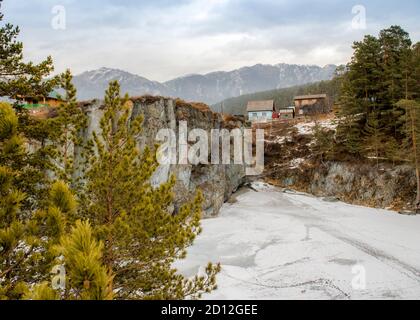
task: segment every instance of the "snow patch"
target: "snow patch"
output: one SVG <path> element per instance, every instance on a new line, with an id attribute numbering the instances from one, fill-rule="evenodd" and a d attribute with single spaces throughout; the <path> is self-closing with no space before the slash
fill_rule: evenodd
<path id="1" fill-rule="evenodd" d="M 296 158 L 292 160 L 289 165 L 290 165 L 290 169 L 295 169 L 300 167 L 302 163 L 306 162 L 305 161 L 305 158 Z"/>
<path id="2" fill-rule="evenodd" d="M 267 183 L 261 181 L 257 181 L 252 183 L 251 184 L 252 189 L 259 191 L 273 191 L 277 189 L 273 186 Z"/>
<path id="3" fill-rule="evenodd" d="M 321 121 L 315 122 L 316 121 L 310 122 L 305 122 L 297 124 L 294 127 L 299 131 L 297 132 L 301 135 L 309 135 L 314 133 L 314 129 L 317 123 L 320 127 L 321 127 L 325 129 L 334 130 L 336 130 L 337 126 L 338 125 L 336 121 L 332 119 L 328 120 Z"/>

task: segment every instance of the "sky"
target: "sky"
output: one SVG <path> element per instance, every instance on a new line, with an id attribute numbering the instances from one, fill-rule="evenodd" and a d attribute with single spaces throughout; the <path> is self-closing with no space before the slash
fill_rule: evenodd
<path id="1" fill-rule="evenodd" d="M 396 24 L 401 26 L 410 33 L 413 42 L 420 41 L 420 0 L 391 1 L 387 0 L 220 0 L 155 0 L 151 1 L 125 0 L 4 0 L 1 10 L 5 15 L 4 21 L 20 26 L 21 32 L 19 39 L 24 43 L 25 58 L 37 62 L 49 55 L 53 57 L 57 73 L 70 68 L 74 74 L 103 67 L 122 69 L 158 81 L 164 81 L 184 75 L 196 73 L 202 74 L 215 71 L 227 71 L 260 63 L 265 64 L 287 63 L 319 65 L 347 63 L 352 55 L 351 45 L 355 41 L 361 40 L 365 34 L 377 35 L 380 30 Z"/>

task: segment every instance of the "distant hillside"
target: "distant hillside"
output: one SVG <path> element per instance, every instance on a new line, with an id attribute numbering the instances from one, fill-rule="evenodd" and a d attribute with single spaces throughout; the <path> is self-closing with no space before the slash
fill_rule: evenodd
<path id="1" fill-rule="evenodd" d="M 329 65 L 322 67 L 311 65 L 291 65 L 287 64 L 265 65 L 259 64 L 254 66 L 242 68 L 228 72 L 215 72 L 203 75 L 189 75 L 161 83 L 156 81 L 151 81 L 145 78 L 122 70 L 105 68 L 85 72 L 74 77 L 74 83 L 78 91 L 78 99 L 83 100 L 97 98 L 102 98 L 110 80 L 119 80 L 122 91 L 136 96 L 147 94 L 181 98 L 187 101 L 201 102 L 212 104 L 227 98 L 261 91 L 288 87 L 332 79 L 337 66 Z"/>
<path id="2" fill-rule="evenodd" d="M 245 115 L 248 101 L 259 100 L 269 100 L 274 99 L 276 103 L 276 106 L 281 107 L 293 105 L 293 100 L 295 96 L 300 95 L 322 93 L 326 93 L 334 99 L 338 96 L 340 84 L 337 78 L 329 81 L 323 81 L 315 83 L 287 88 L 265 91 L 252 94 L 242 95 L 238 97 L 227 99 L 222 102 L 213 105 L 212 108 L 215 111 L 220 112 L 223 103 L 223 112 L 238 115 Z"/>
<path id="3" fill-rule="evenodd" d="M 228 72 L 215 72 L 204 75 L 192 75 L 175 79 L 164 83 L 169 88 L 172 90 L 174 95 L 183 99 L 190 101 L 201 101 L 210 104 L 216 103 L 227 98 L 263 91 L 288 87 L 332 79 L 337 66 L 333 65 L 329 65 L 322 67 L 311 65 L 291 65 L 282 63 L 274 65 L 264 65 L 260 64 L 250 67 L 245 67 Z"/>

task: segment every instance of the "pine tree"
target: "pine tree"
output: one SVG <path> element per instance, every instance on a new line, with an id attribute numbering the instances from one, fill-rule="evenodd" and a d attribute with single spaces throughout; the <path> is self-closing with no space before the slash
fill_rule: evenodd
<path id="1" fill-rule="evenodd" d="M 66 297 L 70 296 L 71 299 L 94 300 L 111 300 L 113 296 L 113 290 L 112 283 L 113 277 L 102 263 L 103 243 L 97 241 L 92 233 L 92 228 L 88 222 L 77 221 L 70 234 L 62 238 L 58 250 L 64 257 L 65 265 L 69 271 L 69 289 L 67 289 Z"/>
<path id="2" fill-rule="evenodd" d="M 147 147 L 141 154 L 136 144 L 136 139 L 141 131 L 142 118 L 130 119 L 130 111 L 126 103 L 126 98 L 120 98 L 120 88 L 118 82 L 111 82 L 105 98 L 105 112 L 100 124 L 101 134 L 94 134 L 94 142 L 97 152 L 91 159 L 90 168 L 86 176 L 87 187 L 85 191 L 85 201 L 80 210 L 82 217 L 89 219 L 99 240 L 104 242 L 104 262 L 114 276 L 114 285 L 117 299 L 171 299 L 198 298 L 203 293 L 215 289 L 215 277 L 221 267 L 209 264 L 205 276 L 198 276 L 193 279 L 186 279 L 172 268 L 173 261 L 186 257 L 186 249 L 200 232 L 201 204 L 200 193 L 194 202 L 186 204 L 176 214 L 170 211 L 173 195 L 174 179 L 156 188 L 152 187 L 150 179 L 158 165 L 155 157 Z"/>
<path id="3" fill-rule="evenodd" d="M 73 77 L 69 69 L 65 73 L 60 76 L 60 87 L 65 90 L 65 95 L 63 97 L 59 97 L 62 101 L 57 109 L 58 116 L 50 121 L 51 125 L 54 129 L 54 136 L 52 137 L 57 154 L 55 162 L 57 176 L 61 179 L 68 182 L 75 188 L 79 181 L 75 177 L 76 166 L 75 161 L 75 147 L 82 147 L 83 142 L 80 133 L 87 124 L 87 117 L 81 109 L 78 104 L 76 95 L 77 93 L 72 81 Z M 76 164 L 80 166 L 83 164 Z"/>
<path id="4" fill-rule="evenodd" d="M 384 140 L 383 150 L 385 158 L 392 162 L 393 166 L 397 163 L 403 162 L 405 159 L 403 150 L 401 150 L 401 144 L 394 136 L 390 135 L 388 136 L 384 136 L 385 142 Z"/>
<path id="5" fill-rule="evenodd" d="M 405 128 L 407 139 L 407 143 L 411 150 L 410 154 L 410 159 L 416 171 L 417 183 L 417 194 L 415 206 L 417 212 L 420 212 L 420 102 L 413 100 L 401 100 L 398 104 L 399 107 L 404 109 L 406 113 L 404 117 L 406 123 Z"/>
<path id="6" fill-rule="evenodd" d="M 390 28 L 382 30 L 379 36 L 379 40 L 381 44 L 381 53 L 383 81 L 382 82 L 384 89 L 382 93 L 382 99 L 391 107 L 395 105 L 404 95 L 405 90 L 404 83 L 404 77 L 408 71 L 404 65 L 405 56 L 410 53 L 412 43 L 408 33 L 398 26 L 391 26 Z"/>
<path id="7" fill-rule="evenodd" d="M 412 59 L 411 61 L 412 65 L 412 69 L 411 76 L 412 80 L 409 82 L 408 86 L 410 86 L 412 95 L 411 99 L 418 100 L 416 101 L 420 100 L 420 80 L 419 82 L 420 76 L 420 41 L 413 46 L 412 53 Z"/>
<path id="8" fill-rule="evenodd" d="M 351 62 L 347 66 L 347 72 L 344 77 L 343 83 L 342 94 L 340 98 L 342 120 L 338 128 L 338 140 L 341 141 L 351 155 L 360 155 L 363 151 L 363 146 L 365 139 L 363 136 L 363 131 L 366 126 L 369 115 L 373 110 L 378 108 L 378 88 L 380 80 L 379 62 L 380 45 L 379 41 L 373 36 L 365 36 L 364 40 L 360 42 L 355 42 L 353 46 L 354 52 Z M 365 133 L 370 134 L 367 130 Z"/>
<path id="9" fill-rule="evenodd" d="M 70 205 L 71 201 L 63 201 L 67 197 L 71 197 L 68 189 L 61 189 L 65 194 L 57 192 L 58 185 L 52 185 L 49 202 L 39 203 L 34 206 L 38 209 L 31 210 L 23 206 L 24 200 L 33 196 L 21 191 L 19 187 L 20 176 L 25 169 L 18 166 L 15 161 L 19 164 L 19 159 L 26 157 L 26 151 L 23 146 L 23 140 L 18 131 L 18 120 L 11 106 L 7 104 L 0 104 L 0 238 L 0 285 L 2 298 L 18 299 L 23 296 L 28 285 L 35 279 L 43 276 L 50 260 L 50 256 L 41 254 L 57 239 L 63 229 L 62 212 L 68 212 L 72 209 Z"/>
<path id="10" fill-rule="evenodd" d="M 113 277 L 102 264 L 103 244 L 97 241 L 92 233 L 92 228 L 88 222 L 82 222 L 78 220 L 70 232 L 62 237 L 59 244 L 55 247 L 55 251 L 56 256 L 62 255 L 66 272 L 65 285 L 64 291 L 58 292 L 57 290 L 55 295 L 52 294 L 52 288 L 46 287 L 46 283 L 41 284 L 39 288 L 35 288 L 33 292 L 28 298 L 33 299 L 49 300 L 54 299 L 87 300 L 111 300 L 113 296 L 112 281 Z"/>
<path id="11" fill-rule="evenodd" d="M 411 67 L 406 61 L 410 61 L 411 49 L 411 41 L 408 33 L 398 26 L 391 26 L 390 28 L 382 30 L 379 36 L 379 40 L 381 44 L 381 60 L 382 74 L 381 89 L 378 96 L 379 103 L 383 105 L 383 110 L 382 114 L 386 115 L 387 130 L 389 131 L 389 135 L 397 139 L 401 138 L 400 134 L 401 124 L 398 120 L 404 111 L 397 107 L 396 103 L 405 96 L 406 89 L 404 82 L 408 80 Z"/>
<path id="12" fill-rule="evenodd" d="M 23 55 L 23 44 L 16 40 L 20 32 L 19 28 L 7 23 L 0 27 L 0 96 L 4 96 L 12 98 L 16 98 L 20 96 L 42 96 L 46 97 L 56 85 L 57 77 L 46 79 L 53 70 L 53 65 L 51 57 L 38 64 L 24 62 Z M 4 17 L 0 11 L 0 24 Z M 0 0 L 0 8 L 3 1 Z"/>
<path id="13" fill-rule="evenodd" d="M 102 264 L 103 244 L 97 241 L 93 235 L 91 225 L 87 222 L 77 221 L 75 225 L 70 232 L 62 237 L 59 244 L 56 245 L 53 250 L 55 256 L 63 256 L 63 261 L 56 259 L 58 266 L 62 263 L 65 271 L 66 272 L 62 281 L 64 281 L 64 288 L 53 288 L 51 282 L 46 281 L 40 284 L 35 286 L 25 295 L 25 299 L 32 300 L 58 300 L 62 299 L 71 300 L 110 300 L 113 298 L 112 281 L 112 277 Z"/>
<path id="14" fill-rule="evenodd" d="M 21 108 L 17 108 L 17 115 L 9 104 L 0 103 L 0 299 L 60 299 L 64 298 L 79 299 L 112 299 L 111 277 L 101 264 L 102 244 L 91 237 L 91 227 L 86 223 L 78 222 L 69 235 L 68 231 L 76 216 L 76 202 L 72 193 L 66 183 L 58 181 L 52 184 L 47 173 L 55 168 L 54 162 L 61 161 L 63 168 L 61 177 L 67 180 L 68 174 L 72 169 L 72 160 L 67 146 L 76 142 L 75 133 L 79 127 L 83 125 L 81 113 L 77 108 L 74 88 L 71 84 L 71 75 L 69 71 L 60 77 L 45 79 L 53 69 L 51 57 L 38 65 L 23 62 L 22 44 L 16 40 L 20 28 L 7 24 L 0 28 L 0 96 L 15 98 L 22 96 L 47 96 L 60 79 L 66 92 L 66 103 L 59 107 L 58 118 L 45 120 L 34 119 Z M 58 255 L 64 255 L 64 262 L 67 266 L 71 288 L 64 295 L 52 289 L 49 282 L 50 269 L 58 262 Z M 58 149 L 50 142 L 58 140 L 62 143 Z M 4 17 L 0 12 L 0 23 Z M 83 285 L 77 282 L 83 278 Z M 62 152 L 61 158 L 57 151 Z"/>
<path id="15" fill-rule="evenodd" d="M 20 282 L 13 282 L 14 272 L 26 261 L 27 254 L 23 248 L 19 248 L 19 243 L 25 236 L 25 227 L 23 222 L 19 219 L 21 202 L 25 199 L 25 194 L 18 190 L 14 185 L 14 179 L 16 172 L 7 166 L 10 162 L 14 155 L 19 155 L 22 151 L 21 141 L 17 134 L 17 119 L 12 108 L 8 104 L 0 103 L 0 299 L 18 297 L 23 293 L 24 285 Z"/>
<path id="16" fill-rule="evenodd" d="M 381 77 L 380 58 L 380 52 L 381 48 L 378 39 L 372 36 L 365 36 L 364 40 L 360 42 L 355 42 L 353 48 L 354 50 L 354 54 L 350 63 L 348 66 L 348 76 L 353 87 L 353 90 L 362 107 L 364 112 L 370 111 L 368 110 L 372 108 L 372 103 L 377 103 Z"/>
<path id="17" fill-rule="evenodd" d="M 43 200 L 34 203 L 34 209 L 24 208 L 23 203 L 25 199 L 34 195 L 20 191 L 19 186 L 19 178 L 24 169 L 19 167 L 15 162 L 25 157 L 27 152 L 23 145 L 23 137 L 19 134 L 17 116 L 10 105 L 1 102 L 0 107 L 0 299 L 53 299 L 58 298 L 85 299 L 108 299 L 112 297 L 112 291 L 110 285 L 112 280 L 101 263 L 102 245 L 92 238 L 90 226 L 86 223 L 77 222 L 69 236 L 68 231 L 71 221 L 75 220 L 77 204 L 72 193 L 69 188 L 64 182 L 58 181 L 51 185 L 46 186 L 44 190 L 48 190 Z M 63 255 L 71 287 L 68 293 L 62 294 L 53 290 L 49 284 L 49 275 L 53 266 L 59 262 L 57 257 Z M 85 279 L 82 286 L 79 281 L 83 274 Z"/>
<path id="18" fill-rule="evenodd" d="M 380 158 L 383 154 L 384 150 L 384 145 L 385 135 L 380 126 L 380 120 L 379 120 L 376 112 L 371 112 L 368 116 L 365 126 L 364 131 L 365 135 L 364 144 L 365 151 L 368 157 L 368 158 L 374 158 L 378 167 Z"/>
<path id="19" fill-rule="evenodd" d="M 22 203 L 22 208 L 25 212 L 34 210 L 39 202 L 45 201 L 48 194 L 48 190 L 50 183 L 50 177 L 49 173 L 53 171 L 55 167 L 52 160 L 58 155 L 53 145 L 50 142 L 53 136 L 52 132 L 54 131 L 53 127 L 48 120 L 35 119 L 25 112 L 20 110 L 15 109 L 18 122 L 17 128 L 18 136 L 22 143 L 31 147 L 26 149 L 19 155 L 15 155 L 9 159 L 8 165 L 19 173 L 15 178 L 16 187 L 23 192 L 29 195 Z"/>
<path id="20" fill-rule="evenodd" d="M 32 289 L 27 291 L 23 297 L 24 300 L 34 300 L 45 301 L 60 300 L 60 295 L 58 291 L 54 290 L 51 286 L 49 282 L 46 281 L 38 285 L 35 285 Z"/>
<path id="21" fill-rule="evenodd" d="M 347 74 L 346 74 L 342 81 L 341 90 L 341 94 L 339 98 L 339 118 L 336 136 L 338 145 L 336 147 L 338 153 L 348 153 L 353 156 L 358 157 L 361 153 L 363 143 L 361 133 L 362 123 L 364 120 L 364 111 L 361 103 L 357 98 L 355 90 Z"/>
<path id="22" fill-rule="evenodd" d="M 316 122 L 313 132 L 315 142 L 312 148 L 312 154 L 320 157 L 322 163 L 327 160 L 330 160 L 334 155 L 334 143 L 335 145 L 334 136 L 334 132 L 324 128 L 317 123 Z"/>
<path id="23" fill-rule="evenodd" d="M 55 134 L 54 128 L 49 121 L 35 119 L 29 116 L 28 112 L 17 103 L 13 106 L 17 112 L 18 120 L 17 128 L 20 139 L 24 139 L 24 144 L 29 144 L 32 148 L 31 152 L 22 153 L 19 157 L 15 156 L 9 163 L 9 167 L 20 172 L 15 177 L 15 185 L 22 192 L 28 195 L 21 204 L 22 210 L 34 210 L 38 202 L 44 200 L 48 192 L 48 173 L 54 169 L 53 160 L 57 155 L 52 145 L 48 143 Z M 57 84 L 58 77 L 49 77 L 53 69 L 52 59 L 49 57 L 41 63 L 24 62 L 23 51 L 23 44 L 17 40 L 20 32 L 19 28 L 7 23 L 3 23 L 3 15 L 0 11 L 0 96 L 7 97 L 14 99 L 21 97 L 46 97 Z"/>
<path id="24" fill-rule="evenodd" d="M 354 53 L 351 61 L 347 66 L 347 70 L 342 77 L 342 88 L 340 98 L 340 121 L 337 131 L 337 142 L 344 147 L 343 151 L 353 154 L 360 154 L 368 157 L 373 156 L 382 160 L 395 162 L 404 161 L 404 156 L 399 147 L 406 134 L 403 121 L 405 112 L 397 103 L 400 99 L 417 99 L 419 73 L 415 70 L 419 64 L 416 60 L 418 46 L 411 47 L 411 41 L 408 33 L 398 26 L 391 26 L 390 28 L 382 30 L 378 38 L 371 36 L 366 36 L 363 41 L 354 43 Z"/>

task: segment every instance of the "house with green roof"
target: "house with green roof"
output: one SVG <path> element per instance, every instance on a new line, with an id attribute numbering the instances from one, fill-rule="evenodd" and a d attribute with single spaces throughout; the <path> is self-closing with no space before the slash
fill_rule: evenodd
<path id="1" fill-rule="evenodd" d="M 47 97 L 43 96 L 28 96 L 18 97 L 17 99 L 23 108 L 30 109 L 35 109 L 49 107 L 58 107 L 62 101 L 59 95 L 56 91 L 52 91 Z"/>

